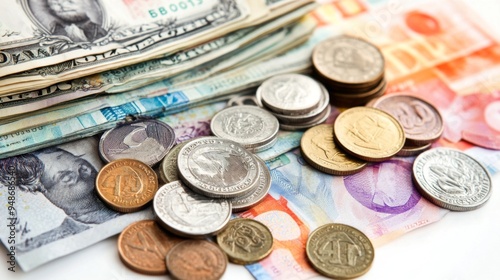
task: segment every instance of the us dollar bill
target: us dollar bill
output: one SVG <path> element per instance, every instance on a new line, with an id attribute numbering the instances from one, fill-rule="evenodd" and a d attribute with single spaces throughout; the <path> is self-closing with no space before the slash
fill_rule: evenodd
<path id="1" fill-rule="evenodd" d="M 222 34 L 217 32 L 242 28 L 242 21 L 251 17 L 260 18 L 268 13 L 261 1 L 231 0 L 185 0 L 175 1 L 169 0 L 147 1 L 148 2 L 115 0 L 102 1 L 98 0 L 84 1 L 50 0 L 35 1 L 31 0 L 7 0 L 0 12 L 2 20 L 1 31 L 9 35 L 0 38 L 0 77 L 48 65 L 52 65 L 80 57 L 79 63 L 89 63 L 89 60 L 100 60 L 125 54 L 126 60 L 135 55 L 147 56 L 146 53 L 153 56 L 186 46 L 192 46 Z"/>

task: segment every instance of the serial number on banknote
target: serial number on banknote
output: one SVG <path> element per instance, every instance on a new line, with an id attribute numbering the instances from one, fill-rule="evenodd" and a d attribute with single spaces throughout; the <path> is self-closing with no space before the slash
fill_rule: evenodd
<path id="1" fill-rule="evenodd" d="M 184 10 L 195 8 L 195 7 L 203 4 L 203 0 L 188 0 L 184 1 L 180 1 L 177 3 L 172 3 L 167 6 L 163 6 L 159 7 L 156 9 L 152 9 L 148 10 L 149 14 L 152 18 L 156 18 L 160 16 L 164 16 Z"/>

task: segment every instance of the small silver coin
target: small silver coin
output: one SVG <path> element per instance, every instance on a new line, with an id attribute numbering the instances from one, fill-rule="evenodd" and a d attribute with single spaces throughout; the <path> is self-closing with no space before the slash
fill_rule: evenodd
<path id="1" fill-rule="evenodd" d="M 331 112 L 331 106 L 327 106 L 323 112 L 319 115 L 313 119 L 308 121 L 309 122 L 294 124 L 280 124 L 280 128 L 283 130 L 290 130 L 288 131 L 301 130 L 306 129 L 322 123 L 326 121 L 328 118 Z"/>
<path id="2" fill-rule="evenodd" d="M 433 203 L 443 208 L 455 211 L 467 211 L 476 209 L 483 205 L 491 196 L 492 181 L 488 172 L 482 165 L 469 155 L 457 150 L 446 148 L 436 148 L 431 150 L 424 152 L 415 159 L 413 167 L 413 177 L 416 184 L 417 188 L 422 195 Z"/>
<path id="3" fill-rule="evenodd" d="M 276 113 L 288 115 L 297 115 L 306 114 L 318 107 L 320 103 L 323 94 L 318 82 L 307 76 L 299 74 L 284 74 L 280 75 L 277 75 L 266 80 L 261 84 L 257 90 L 256 96 L 258 101 L 262 101 L 262 104 L 270 110 Z"/>
<path id="4" fill-rule="evenodd" d="M 259 203 L 263 200 L 269 191 L 271 186 L 271 175 L 269 170 L 263 160 L 257 157 L 256 159 L 258 163 L 261 170 L 257 186 L 254 190 L 245 196 L 237 197 L 230 199 L 232 206 L 232 212 L 239 212 L 247 210 Z"/>
<path id="5" fill-rule="evenodd" d="M 256 106 L 243 105 L 241 106 L 234 106 L 223 109 L 212 118 L 210 126 L 213 134 L 218 137 L 234 141 L 246 148 L 251 148 L 261 146 L 269 142 L 274 138 L 275 138 L 279 130 L 279 123 L 276 117 L 267 111 Z"/>
<path id="6" fill-rule="evenodd" d="M 179 181 L 174 181 L 163 186 L 156 192 L 153 202 L 153 208 L 160 225 L 172 233 L 182 236 L 192 238 L 202 238 L 214 235 L 221 231 L 228 222 L 231 215 L 231 204 L 228 200 L 222 199 L 213 199 L 193 192 Z"/>
<path id="7" fill-rule="evenodd" d="M 179 153 L 181 149 L 187 142 L 187 141 L 180 143 L 172 148 L 167 154 L 164 158 L 160 166 L 159 173 L 162 180 L 166 183 L 167 183 L 179 180 L 179 178 L 177 168 L 177 158 Z"/>
<path id="8" fill-rule="evenodd" d="M 139 160 L 150 166 L 153 166 L 161 161 L 175 143 L 175 137 L 174 130 L 167 124 L 157 120 L 142 120 L 122 125 L 107 131 L 100 137 L 99 150 L 101 156 L 104 161 L 109 162 L 119 159 L 126 158 Z"/>
<path id="9" fill-rule="evenodd" d="M 184 146 L 179 153 L 178 158 L 178 168 L 179 176 L 183 182 L 195 192 L 211 197 L 222 198 L 230 198 L 244 195 L 249 192 L 257 180 L 259 171 L 258 164 L 252 154 L 239 144 L 231 140 L 215 137 L 201 137 L 191 141 Z"/>

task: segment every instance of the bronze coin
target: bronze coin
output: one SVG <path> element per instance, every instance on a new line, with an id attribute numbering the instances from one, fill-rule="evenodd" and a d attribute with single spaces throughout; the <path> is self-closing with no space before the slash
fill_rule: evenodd
<path id="1" fill-rule="evenodd" d="M 215 243 L 204 240 L 185 240 L 174 246 L 167 255 L 166 260 L 167 267 L 172 277 L 181 280 L 188 279 L 211 280 L 220 279 L 226 270 L 228 260 L 226 255 Z"/>
<path id="2" fill-rule="evenodd" d="M 156 174 L 152 168 L 140 161 L 132 159 L 120 159 L 111 162 L 104 166 L 99 172 L 96 178 L 96 189 L 98 195 L 107 206 L 114 210 L 125 213 L 137 211 L 146 206 L 153 198 L 158 188 L 158 179 Z"/>
<path id="3" fill-rule="evenodd" d="M 167 233 L 160 228 L 154 220 L 144 220 L 133 223 L 122 231 L 118 239 L 118 249 L 120 258 L 126 266 L 140 273 L 157 275 L 166 274 L 167 270 L 165 259 L 167 254 L 172 247 L 183 240 L 183 239 Z"/>
<path id="4" fill-rule="evenodd" d="M 271 253 L 273 245 L 273 237 L 271 232 L 267 226 L 256 220 L 244 218 L 238 218 L 230 221 L 222 232 L 217 235 L 217 242 L 223 251 L 227 254 L 230 261 L 234 263 L 246 265 L 257 262 L 268 256 Z"/>
<path id="5" fill-rule="evenodd" d="M 373 107 L 384 111 L 390 114 L 397 119 L 402 126 L 405 132 L 407 145 L 420 146 L 436 141 L 442 134 L 444 129 L 443 120 L 438 110 L 433 105 L 418 97 L 404 94 L 391 94 L 379 98 L 373 105 Z"/>
<path id="6" fill-rule="evenodd" d="M 367 236 L 357 229 L 347 225 L 330 223 L 322 226 L 313 231 L 309 236 L 306 245 L 306 253 L 309 260 L 313 267 L 320 273 L 326 276 L 337 279 L 344 279 L 358 277 L 366 273 L 370 268 L 374 258 L 374 248 L 371 242 Z"/>

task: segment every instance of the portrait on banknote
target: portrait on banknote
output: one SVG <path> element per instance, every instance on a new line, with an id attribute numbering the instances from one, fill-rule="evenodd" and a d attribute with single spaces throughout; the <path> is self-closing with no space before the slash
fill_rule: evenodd
<path id="1" fill-rule="evenodd" d="M 20 232 L 17 249 L 21 251 L 28 251 L 77 233 L 87 230 L 93 225 L 103 223 L 118 216 L 118 213 L 107 208 L 99 199 L 95 193 L 94 189 L 97 173 L 102 164 L 97 157 L 83 153 L 82 149 L 71 145 L 66 145 L 62 147 L 54 147 L 43 149 L 38 151 L 0 160 L 0 185 L 4 188 L 13 183 L 17 190 L 18 201 L 17 216 L 17 228 Z M 40 217 L 34 219 L 26 214 L 30 213 L 19 206 L 25 201 L 27 202 L 26 207 L 36 208 L 38 203 L 44 203 L 45 207 L 40 207 L 40 211 L 48 213 L 39 213 Z M 39 222 L 52 211 L 56 223 Z"/>
<path id="2" fill-rule="evenodd" d="M 93 42 L 107 35 L 107 31 L 103 26 L 104 18 L 103 11 L 98 0 L 82 0 L 78 1 L 72 0 L 44 0 L 40 1 L 30 0 L 23 0 L 23 7 L 27 15 L 29 15 L 34 24 L 44 33 L 50 36 L 64 36 L 74 43 L 83 42 Z"/>

